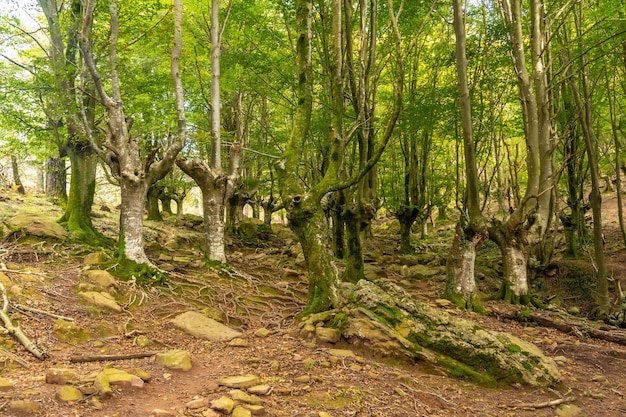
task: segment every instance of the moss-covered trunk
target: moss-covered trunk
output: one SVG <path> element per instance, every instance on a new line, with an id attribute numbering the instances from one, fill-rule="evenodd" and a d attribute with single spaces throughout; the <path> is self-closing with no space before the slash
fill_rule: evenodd
<path id="1" fill-rule="evenodd" d="M 67 147 L 67 151 L 70 161 L 70 172 L 71 172 L 69 193 L 65 211 L 59 222 L 65 226 L 69 232 L 84 242 L 97 243 L 102 243 L 104 237 L 98 232 L 94 228 L 92 223 L 91 214 L 95 193 L 96 180 L 97 156 L 88 144 L 78 142 Z"/>
<path id="2" fill-rule="evenodd" d="M 346 268 L 343 277 L 344 281 L 355 283 L 364 278 L 363 271 L 364 270 L 361 239 L 361 222 L 357 206 L 350 206 L 345 209 L 344 214 L 344 219 L 347 237 Z"/>
<path id="3" fill-rule="evenodd" d="M 147 195 L 147 210 L 148 208 L 147 220 L 160 221 L 164 221 L 159 207 L 159 192 L 158 188 L 153 184 L 148 190 Z"/>
<path id="4" fill-rule="evenodd" d="M 308 209 L 302 209 L 303 204 L 297 204 L 288 210 L 289 223 L 291 228 L 297 236 L 302 248 L 305 258 L 309 279 L 308 299 L 305 314 L 325 311 L 339 304 L 339 274 L 335 264 L 333 252 L 331 246 L 329 225 L 321 207 L 317 204 L 310 204 Z"/>
<path id="5" fill-rule="evenodd" d="M 67 184 L 66 177 L 67 174 L 64 159 L 59 157 L 48 157 L 45 162 L 45 195 L 48 200 L 63 207 L 67 205 L 68 196 L 66 188 Z"/>

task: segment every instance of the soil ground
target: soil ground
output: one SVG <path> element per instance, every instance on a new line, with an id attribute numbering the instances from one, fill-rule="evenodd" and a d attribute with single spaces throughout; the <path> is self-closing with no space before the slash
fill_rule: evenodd
<path id="1" fill-rule="evenodd" d="M 564 378 L 561 385 L 544 389 L 522 386 L 487 388 L 448 376 L 441 370 L 402 359 L 377 357 L 364 346 L 311 344 L 297 336 L 297 314 L 302 310 L 306 297 L 306 276 L 296 243 L 283 228 L 275 227 L 275 233 L 253 239 L 229 238 L 228 255 L 231 268 L 218 271 L 200 267 L 201 235 L 199 230 L 182 227 L 167 219 L 164 223 L 146 222 L 149 256 L 163 268 L 172 269 L 167 287 L 148 288 L 129 283 L 119 283 L 118 297 L 126 301 L 122 314 L 102 312 L 81 302 L 76 295 L 85 255 L 91 251 L 79 245 L 6 236 L 0 247 L 0 261 L 6 273 L 22 290 L 9 294 L 9 315 L 36 344 L 51 354 L 45 362 L 36 359 L 8 337 L 0 335 L 0 376 L 14 382 L 14 389 L 0 393 L 0 416 L 12 416 L 7 406 L 12 400 L 29 399 L 44 404 L 40 416 L 150 416 L 153 409 L 166 409 L 179 416 L 211 416 L 206 408 L 190 409 L 184 405 L 199 396 L 212 400 L 227 394 L 230 389 L 215 385 L 217 379 L 233 375 L 256 374 L 272 391 L 263 398 L 267 416 L 315 417 L 323 411 L 334 417 L 363 416 L 390 417 L 425 416 L 545 416 L 566 415 L 618 417 L 626 415 L 626 347 L 552 329 L 464 312 L 438 301 L 445 285 L 442 275 L 423 280 L 408 280 L 388 261 L 373 262 L 389 277 L 408 286 L 413 295 L 422 301 L 477 322 L 483 328 L 509 332 L 534 343 L 557 362 Z M 118 390 L 113 397 L 94 404 L 92 398 L 69 404 L 58 401 L 54 395 L 60 386 L 45 383 L 44 374 L 51 367 L 75 368 L 85 380 L 106 366 L 124 369 L 138 367 L 152 374 L 152 380 L 142 388 Z M 208 342 L 186 335 L 169 324 L 169 319 L 186 310 L 204 310 L 244 333 L 249 346 L 232 346 L 225 342 Z M 69 359 L 89 355 L 147 353 L 184 348 L 192 354 L 193 368 L 186 372 L 169 370 L 157 364 L 152 357 L 120 361 L 71 363 Z M 615 199 L 605 197 L 609 268 L 613 276 L 626 284 L 626 258 L 615 218 Z M 59 209 L 42 200 L 3 192 L 6 201 L 0 202 L 0 221 L 20 211 L 32 210 L 59 216 Z M 73 318 L 84 331 L 85 338 L 64 341 L 53 331 L 55 319 L 41 314 L 19 311 L 12 307 L 18 304 Z M 392 261 L 399 244 L 397 236 L 382 227 L 376 230 L 367 252 Z M 449 224 L 418 247 L 421 251 L 435 250 L 444 255 L 452 232 Z M 96 210 L 95 224 L 106 235 L 115 236 L 118 212 Z M 331 360 L 329 349 L 351 349 L 358 355 L 356 359 Z M 262 327 L 271 330 L 267 338 L 256 337 L 253 332 Z M 145 335 L 152 343 L 142 348 L 137 342 L 137 335 Z M 563 398 L 574 398 L 558 408 L 549 403 Z M 486 307 L 507 307 L 492 301 Z"/>

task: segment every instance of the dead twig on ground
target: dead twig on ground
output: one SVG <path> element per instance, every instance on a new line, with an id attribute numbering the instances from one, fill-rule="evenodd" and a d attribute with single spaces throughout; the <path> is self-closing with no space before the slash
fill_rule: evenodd
<path id="1" fill-rule="evenodd" d="M 563 404 L 574 402 L 576 399 L 576 397 L 572 396 L 570 397 L 566 397 L 544 402 L 532 404 L 533 403 L 524 403 L 508 405 L 504 405 L 504 407 L 509 408 L 521 408 L 525 409 L 530 410 L 545 408 L 551 407 Z"/>
<path id="2" fill-rule="evenodd" d="M 76 320 L 73 318 L 59 315 L 32 307 L 28 307 L 20 304 L 16 304 L 11 307 L 14 309 L 23 312 L 29 312 L 39 314 L 53 318 L 60 319 L 67 321 L 73 322 Z"/>
<path id="3" fill-rule="evenodd" d="M 14 326 L 8 314 L 9 301 L 4 286 L 1 282 L 0 285 L 0 291 L 2 292 L 3 306 L 1 311 L 0 309 L 0 318 L 4 324 L 6 331 L 22 344 L 26 349 L 38 359 L 43 360 L 47 359 L 50 356 L 44 351 L 33 343 L 22 331 L 19 326 Z"/>
<path id="4" fill-rule="evenodd" d="M 94 355 L 78 356 L 70 357 L 69 360 L 70 363 L 83 363 L 87 362 L 108 361 L 112 361 L 125 360 L 145 358 L 154 356 L 158 352 L 143 352 L 145 353 L 140 353 L 120 355 Z"/>

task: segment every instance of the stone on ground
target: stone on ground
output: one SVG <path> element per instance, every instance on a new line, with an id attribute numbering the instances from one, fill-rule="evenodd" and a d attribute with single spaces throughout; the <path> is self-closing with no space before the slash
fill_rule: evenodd
<path id="1" fill-rule="evenodd" d="M 222 413 L 227 414 L 231 414 L 234 407 L 234 402 L 231 398 L 224 396 L 219 398 L 211 401 L 211 408 Z"/>
<path id="2" fill-rule="evenodd" d="M 259 377 L 254 375 L 244 375 L 240 376 L 233 376 L 224 378 L 219 380 L 218 383 L 223 386 L 231 388 L 246 388 L 254 386 L 259 385 Z"/>
<path id="3" fill-rule="evenodd" d="M 84 300 L 89 304 L 116 312 L 121 312 L 122 308 L 115 300 L 110 294 L 102 292 L 90 291 L 83 292 L 79 292 L 78 296 Z"/>
<path id="4" fill-rule="evenodd" d="M 101 270 L 88 270 L 83 272 L 83 275 L 88 281 L 105 290 L 111 287 L 115 287 L 117 285 L 117 281 L 115 277 L 107 271 Z"/>
<path id="5" fill-rule="evenodd" d="M 73 384 L 79 381 L 78 373 L 74 369 L 68 368 L 49 368 L 46 372 L 45 379 L 46 383 L 51 384 L 63 385 L 68 384 Z"/>
<path id="6" fill-rule="evenodd" d="M 37 402 L 29 400 L 16 400 L 9 403 L 9 410 L 15 413 L 32 414 L 41 412 L 43 407 L 42 403 Z"/>
<path id="7" fill-rule="evenodd" d="M 237 407 L 233 410 L 232 414 L 232 417 L 251 417 L 252 415 L 251 411 L 249 409 L 242 407 Z"/>
<path id="8" fill-rule="evenodd" d="M 247 393 L 245 391 L 237 389 L 238 390 L 230 390 L 229 394 L 233 400 L 238 401 L 244 403 L 256 405 L 260 405 L 264 402 L 262 399 L 255 395 Z"/>
<path id="9" fill-rule="evenodd" d="M 178 328 L 191 335 L 200 338 L 212 341 L 229 341 L 235 338 L 243 336 L 243 334 L 220 323 L 198 312 L 190 311 L 181 314 L 172 319 L 171 323 Z"/>
<path id="10" fill-rule="evenodd" d="M 97 375 L 94 381 L 94 385 L 98 391 L 102 398 L 107 398 L 113 395 L 113 391 L 111 385 L 122 387 L 133 387 L 142 388 L 144 384 L 143 380 L 137 376 L 124 371 L 113 368 L 106 368 Z"/>
<path id="11" fill-rule="evenodd" d="M 25 213 L 19 213 L 8 221 L 10 227 L 22 229 L 29 235 L 47 238 L 52 238 L 60 240 L 66 239 L 68 235 L 67 231 L 52 218 L 43 214 Z"/>
<path id="12" fill-rule="evenodd" d="M 191 357 L 190 353 L 184 350 L 172 350 L 164 352 L 158 353 L 156 356 L 156 362 L 168 368 L 186 371 L 190 370 L 192 367 L 191 361 Z"/>
<path id="13" fill-rule="evenodd" d="M 6 392 L 10 391 L 14 388 L 14 384 L 10 381 L 6 379 L 2 378 L 0 378 L 0 392 Z"/>
<path id="14" fill-rule="evenodd" d="M 79 401 L 83 399 L 83 393 L 79 389 L 71 385 L 67 385 L 62 387 L 57 391 L 55 396 L 59 401 L 66 402 L 70 402 Z"/>

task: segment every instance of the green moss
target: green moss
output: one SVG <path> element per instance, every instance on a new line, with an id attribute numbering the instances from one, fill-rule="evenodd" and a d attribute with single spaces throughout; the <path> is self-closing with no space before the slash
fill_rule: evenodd
<path id="1" fill-rule="evenodd" d="M 398 308 L 392 307 L 379 303 L 373 312 L 376 316 L 381 318 L 385 324 L 389 324 L 392 327 L 403 319 L 404 315 Z"/>
<path id="2" fill-rule="evenodd" d="M 521 348 L 517 345 L 513 344 L 511 344 L 507 346 L 508 351 L 511 353 L 517 353 L 521 352 Z"/>
<path id="3" fill-rule="evenodd" d="M 494 387 L 497 385 L 497 381 L 487 373 L 479 372 L 464 364 L 447 357 L 440 356 L 436 358 L 437 364 L 447 369 L 450 374 L 456 377 L 464 379 L 468 379 L 483 386 Z"/>
<path id="4" fill-rule="evenodd" d="M 116 276 L 122 280 L 135 280 L 138 284 L 150 286 L 158 286 L 163 285 L 167 282 L 167 278 L 163 272 L 147 264 L 139 264 L 122 256 L 115 260 L 103 265 L 104 268 L 115 273 Z"/>
<path id="5" fill-rule="evenodd" d="M 344 313 L 338 313 L 327 323 L 327 327 L 338 329 L 340 332 L 344 332 L 343 331 L 347 325 L 348 320 L 348 316 Z"/>

